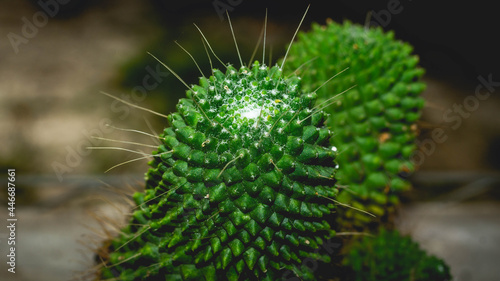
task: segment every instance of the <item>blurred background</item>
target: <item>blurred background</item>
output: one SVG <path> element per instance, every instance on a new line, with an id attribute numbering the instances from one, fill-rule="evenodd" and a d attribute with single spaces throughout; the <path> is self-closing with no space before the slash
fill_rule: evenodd
<path id="1" fill-rule="evenodd" d="M 8 229 L 0 227 L 0 280 L 80 280 L 93 266 L 93 250 L 113 227 L 108 221 L 121 222 L 129 207 L 120 193 L 129 193 L 141 187 L 147 164 L 145 160 L 137 161 L 104 172 L 115 165 L 139 157 L 126 151 L 86 150 L 90 146 L 113 146 L 137 150 L 138 146 L 101 139 L 123 140 L 154 145 L 155 140 L 132 129 L 152 134 L 163 130 L 165 119 L 123 104 L 99 93 L 103 91 L 135 104 L 166 114 L 175 110 L 176 101 L 185 94 L 185 86 L 146 53 L 151 52 L 177 72 L 187 84 L 197 83 L 200 73 L 189 56 L 175 44 L 175 40 L 191 53 L 205 73 L 209 73 L 210 65 L 194 23 L 199 26 L 220 58 L 226 62 L 238 62 L 225 11 L 229 12 L 244 61 L 249 61 L 262 30 L 266 8 L 268 12 L 266 63 L 274 62 L 283 55 L 308 4 L 311 8 L 300 30 L 307 31 L 312 22 L 325 23 L 327 17 L 339 22 L 346 20 L 365 25 L 369 12 L 371 25 L 380 25 L 386 30 L 394 30 L 397 38 L 411 43 L 427 71 L 424 80 L 429 84 L 424 94 L 427 101 L 421 124 L 419 171 L 410 177 L 416 188 L 406 195 L 397 223 L 401 231 L 412 235 L 426 250 L 444 259 L 451 267 L 455 280 L 498 280 L 500 252 L 500 84 L 498 27 L 497 12 L 486 0 L 472 3 L 416 1 L 411 0 L 310 2 L 229 0 L 141 1 L 96 0 L 44 1 L 0 0 L 0 159 L 1 170 L 16 169 L 17 263 L 15 275 L 6 271 Z M 0 195 L 1 205 L 0 220 L 7 225 L 6 188 Z M 432 134 L 434 128 L 442 128 L 445 136 L 437 142 Z M 7 186 L 7 173 L 0 177 L 3 186 Z M 152 148 L 140 147 L 141 151 L 149 152 Z M 256 58 L 261 59 L 260 47 Z"/>

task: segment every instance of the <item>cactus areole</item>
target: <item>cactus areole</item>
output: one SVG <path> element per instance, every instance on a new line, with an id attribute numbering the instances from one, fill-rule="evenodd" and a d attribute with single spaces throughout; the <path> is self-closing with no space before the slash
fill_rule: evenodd
<path id="1" fill-rule="evenodd" d="M 199 85 L 192 86 L 184 98 L 179 101 L 176 112 L 168 116 L 169 125 L 160 136 L 162 143 L 155 153 L 146 176 L 145 191 L 134 194 L 136 205 L 130 223 L 111 244 L 105 267 L 101 268 L 100 279 L 125 280 L 281 280 L 283 276 L 299 276 L 303 280 L 314 280 L 313 272 L 304 261 L 312 259 L 328 262 L 329 257 L 319 249 L 334 233 L 327 221 L 335 206 L 333 199 L 337 193 L 334 180 L 336 148 L 330 145 L 330 132 L 324 124 L 326 114 L 315 106 L 316 93 L 302 92 L 299 77 L 285 78 L 279 66 L 269 67 L 255 62 L 251 68 L 227 65 L 225 73 L 214 69 L 212 77 L 200 79 Z"/>

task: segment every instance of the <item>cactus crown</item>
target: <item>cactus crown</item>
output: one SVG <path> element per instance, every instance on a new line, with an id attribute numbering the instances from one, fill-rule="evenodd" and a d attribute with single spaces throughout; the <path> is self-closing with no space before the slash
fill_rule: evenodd
<path id="1" fill-rule="evenodd" d="M 179 103 L 177 109 L 193 122 L 200 123 L 198 126 L 209 128 L 207 132 L 209 136 L 227 140 L 237 140 L 241 143 L 240 147 L 247 148 L 252 145 L 259 146 L 262 142 L 262 138 L 267 138 L 283 133 L 284 125 L 294 116 L 300 118 L 311 113 L 310 108 L 317 96 L 313 93 L 303 96 L 299 91 L 299 79 L 295 78 L 284 80 L 281 75 L 281 70 L 277 66 L 269 68 L 256 62 L 251 69 L 243 66 L 238 70 L 229 65 L 225 74 L 216 69 L 210 78 L 201 78 L 200 85 L 195 86 L 187 92 L 187 97 L 191 99 L 182 99 Z M 306 109 L 298 116 L 294 115 L 303 109 Z"/>

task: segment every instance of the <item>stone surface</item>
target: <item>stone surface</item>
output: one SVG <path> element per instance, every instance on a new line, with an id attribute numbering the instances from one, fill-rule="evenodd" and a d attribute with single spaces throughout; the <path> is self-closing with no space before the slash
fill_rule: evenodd
<path id="1" fill-rule="evenodd" d="M 409 233 L 416 241 L 420 242 L 422 247 L 431 253 L 443 258 L 450 266 L 454 281 L 496 281 L 500 275 L 500 269 L 497 264 L 500 259 L 500 205 L 498 201 L 476 201 L 474 202 L 454 203 L 436 202 L 414 203 L 404 207 L 399 218 L 399 227 L 403 233 Z"/>

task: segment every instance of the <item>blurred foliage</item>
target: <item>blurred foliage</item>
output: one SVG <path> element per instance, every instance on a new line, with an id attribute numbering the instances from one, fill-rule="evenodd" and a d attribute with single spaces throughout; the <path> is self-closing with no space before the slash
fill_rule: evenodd
<path id="1" fill-rule="evenodd" d="M 374 237 L 365 237 L 359 240 L 353 241 L 343 262 L 346 266 L 351 267 L 354 278 L 351 280 L 362 281 L 444 281 L 451 280 L 450 270 L 448 265 L 442 260 L 434 256 L 428 254 L 418 246 L 419 245 L 408 236 L 403 236 L 397 231 L 389 231 L 382 229 L 378 235 Z"/>

